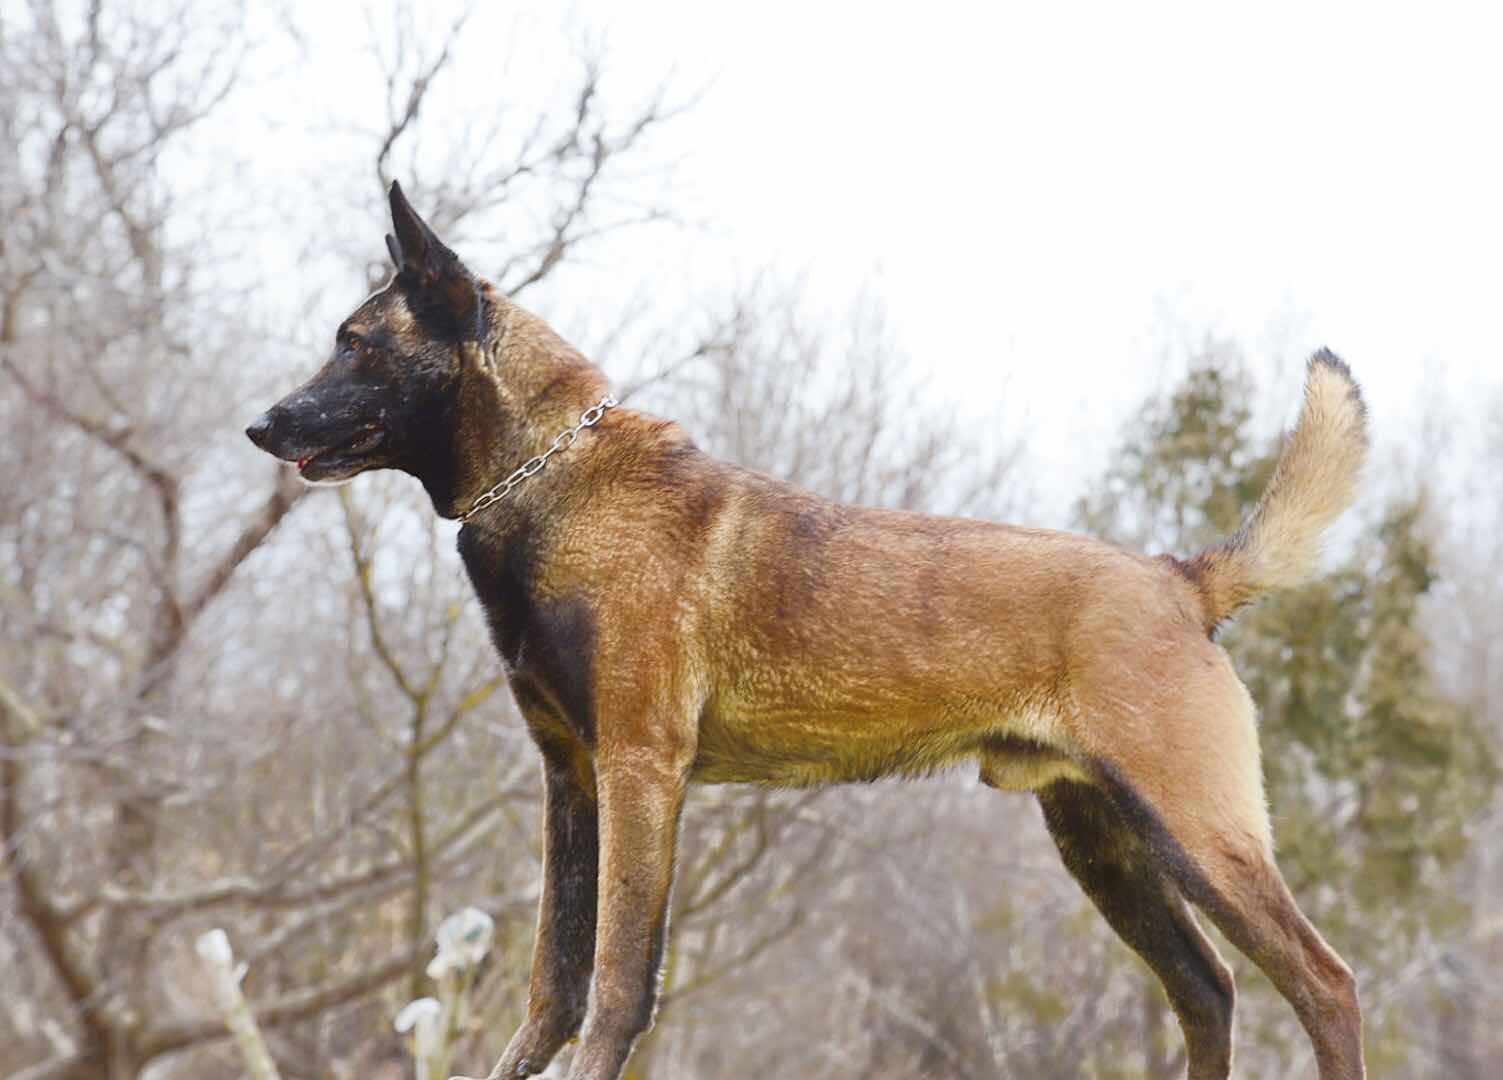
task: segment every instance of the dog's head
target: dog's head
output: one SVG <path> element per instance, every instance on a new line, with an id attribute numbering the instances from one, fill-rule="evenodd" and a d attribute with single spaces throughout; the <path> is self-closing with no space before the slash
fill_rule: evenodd
<path id="1" fill-rule="evenodd" d="M 418 476 L 431 486 L 434 470 L 444 469 L 447 453 L 440 439 L 449 428 L 467 347 L 484 346 L 488 335 L 487 287 L 460 262 L 410 206 L 397 183 L 391 184 L 390 199 L 394 233 L 385 239 L 397 269 L 392 281 L 358 307 L 338 328 L 330 357 L 319 372 L 248 426 L 247 435 L 258 447 L 291 464 L 310 482 L 340 483 L 370 469 L 398 468 Z"/>

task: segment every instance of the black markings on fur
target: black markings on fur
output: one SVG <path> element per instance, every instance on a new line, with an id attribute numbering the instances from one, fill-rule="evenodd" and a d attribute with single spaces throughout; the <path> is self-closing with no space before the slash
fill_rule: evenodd
<path id="1" fill-rule="evenodd" d="M 397 266 L 397 279 L 407 293 L 412 312 L 430 336 L 454 342 L 470 339 L 484 340 L 486 328 L 483 297 L 479 282 L 448 247 L 443 244 L 408 202 L 397 183 L 393 182 L 388 195 L 396 239 L 388 238 L 388 250 Z"/>
<path id="2" fill-rule="evenodd" d="M 1097 761 L 1094 767 L 1100 779 L 1100 788 L 1110 800 L 1130 835 L 1137 838 L 1146 848 L 1156 865 L 1169 876 L 1191 902 L 1208 910 L 1222 906 L 1221 900 L 1200 868 L 1194 863 L 1154 809 L 1126 780 L 1114 766 L 1107 762 Z"/>
<path id="3" fill-rule="evenodd" d="M 827 541 L 838 526 L 837 515 L 832 508 L 820 505 L 811 505 L 794 513 L 790 531 L 791 538 L 800 545 L 820 545 Z"/>
<path id="4" fill-rule="evenodd" d="M 538 592 L 534 578 L 537 539 L 527 532 L 502 539 L 491 537 L 470 525 L 460 530 L 458 546 L 470 579 L 484 610 L 495 645 L 511 671 L 513 685 L 548 702 L 578 738 L 593 746 L 595 731 L 593 664 L 595 645 L 595 621 L 588 604 L 578 597 L 544 597 Z"/>
<path id="5" fill-rule="evenodd" d="M 547 1002 L 532 1002 L 551 1039 L 566 1040 L 577 1033 L 586 1014 L 596 938 L 598 871 L 598 811 L 594 793 L 585 790 L 566 744 L 545 738 L 537 739 L 544 760 L 547 903 L 540 913 L 540 932 L 553 946 L 538 961 L 546 966 L 545 981 L 553 996 Z"/>
<path id="6" fill-rule="evenodd" d="M 663 454 L 658 467 L 658 478 L 665 489 L 678 493 L 685 501 L 685 522 L 698 539 L 714 522 L 732 486 L 726 469 L 713 459 L 706 456 L 691 443 L 684 443 Z"/>
<path id="7" fill-rule="evenodd" d="M 1230 622 L 1230 614 L 1215 622 L 1208 625 L 1205 609 L 1205 601 L 1201 579 L 1204 567 L 1200 560 L 1186 560 L 1170 554 L 1162 554 L 1155 557 L 1155 561 L 1165 566 L 1185 580 L 1195 591 L 1196 601 L 1200 606 L 1188 614 L 1195 624 L 1202 627 L 1211 641 L 1216 641 L 1223 626 Z M 1230 551 L 1238 549 L 1246 543 L 1246 529 L 1239 529 L 1216 546 L 1217 551 Z"/>
<path id="8" fill-rule="evenodd" d="M 1042 759 L 1057 760 L 1062 756 L 1060 751 L 1040 741 L 1023 736 L 1008 734 L 993 734 L 985 736 L 981 743 L 982 750 L 986 753 L 1013 759 Z"/>
<path id="9" fill-rule="evenodd" d="M 1321 365 L 1334 370 L 1349 383 L 1349 395 L 1357 407 L 1362 418 L 1366 418 L 1368 413 L 1366 402 L 1348 364 L 1327 348 L 1323 347 L 1310 356 L 1309 366 Z"/>
<path id="10" fill-rule="evenodd" d="M 458 462 L 455 419 L 460 389 L 454 344 L 414 330 L 405 318 L 412 306 L 398 281 L 369 298 L 341 326 L 333 354 L 319 372 L 266 413 L 272 424 L 257 444 L 287 461 L 346 444 L 376 429 L 383 433 L 383 441 L 372 450 L 358 455 L 362 469 L 394 467 L 417 477 L 440 509 L 453 506 Z M 357 354 L 350 352 L 347 328 L 354 326 L 368 344 Z"/>
<path id="11" fill-rule="evenodd" d="M 1154 830 L 1168 834 L 1149 808 L 1119 781 L 1111 781 L 1105 789 L 1089 784 L 1060 780 L 1038 793 L 1046 823 L 1066 866 L 1113 929 L 1158 974 L 1186 1036 L 1190 1078 L 1228 1077 L 1231 1063 L 1231 1028 L 1236 990 L 1182 902 L 1178 884 L 1184 869 L 1165 866 L 1163 838 L 1151 836 Z M 1124 813 L 1122 796 L 1111 788 L 1123 787 L 1129 807 Z M 1182 851 L 1172 856 L 1187 865 L 1188 860 Z"/>
<path id="12" fill-rule="evenodd" d="M 816 604 L 827 588 L 824 569 L 825 549 L 834 535 L 843 525 L 844 515 L 840 507 L 801 498 L 788 498 L 778 510 L 786 525 L 785 549 L 787 557 L 781 561 L 778 571 L 767 584 L 775 597 L 776 612 L 780 620 L 793 620 Z"/>
<path id="13" fill-rule="evenodd" d="M 455 508 L 458 459 L 451 438 L 435 438 L 434 433 L 452 431 L 453 402 L 438 399 L 427 409 L 414 410 L 409 436 L 410 456 L 404 469 L 419 479 L 436 508 Z"/>

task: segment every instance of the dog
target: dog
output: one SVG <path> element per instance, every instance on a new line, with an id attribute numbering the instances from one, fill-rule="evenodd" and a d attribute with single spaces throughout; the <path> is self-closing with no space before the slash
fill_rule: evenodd
<path id="1" fill-rule="evenodd" d="M 1230 1075 L 1235 992 L 1231 973 L 1190 912 L 1193 904 L 1268 976 L 1303 1021 L 1323 1080 L 1364 1077 L 1360 1013 L 1353 973 L 1299 911 L 1274 861 L 1253 703 L 1214 634 L 1223 621 L 1264 592 L 1299 584 L 1313 571 L 1320 535 L 1353 500 L 1367 448 L 1365 405 L 1346 364 L 1323 350 L 1309 360 L 1303 408 L 1261 498 L 1237 533 L 1188 558 L 1139 556 L 1082 535 L 841 504 L 703 454 L 676 424 L 617 404 L 601 371 L 542 322 L 465 268 L 391 184 L 393 279 L 342 322 L 326 365 L 247 428 L 250 439 L 315 482 L 343 482 L 368 469 L 397 468 L 418 477 L 440 516 L 461 521 L 458 547 L 543 767 L 545 856 L 527 1015 L 489 1079 L 534 1076 L 577 1034 L 573 1080 L 616 1080 L 654 1013 L 680 810 L 690 781 L 798 786 L 923 773 L 968 760 L 996 788 L 1034 792 L 1065 865 L 1116 932 L 1158 974 L 1183 1030 L 1191 1080 Z"/>

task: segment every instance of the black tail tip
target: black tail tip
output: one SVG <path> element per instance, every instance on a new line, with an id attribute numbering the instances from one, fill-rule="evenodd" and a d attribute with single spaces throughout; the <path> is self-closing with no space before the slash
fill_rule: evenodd
<path id="1" fill-rule="evenodd" d="M 1309 365 L 1313 367 L 1319 365 L 1331 368 L 1348 379 L 1353 379 L 1349 365 L 1328 348 L 1322 346 L 1309 358 Z"/>
<path id="2" fill-rule="evenodd" d="M 1348 384 L 1350 396 L 1365 420 L 1367 413 L 1367 406 L 1359 385 L 1347 363 L 1326 347 L 1321 347 L 1309 358 L 1308 367 L 1312 372 L 1316 366 L 1326 367 L 1340 375 Z"/>

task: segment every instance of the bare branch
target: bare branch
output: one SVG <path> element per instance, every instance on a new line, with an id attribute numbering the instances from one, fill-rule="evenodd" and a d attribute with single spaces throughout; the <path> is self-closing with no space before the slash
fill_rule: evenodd
<path id="1" fill-rule="evenodd" d="M 190 625 L 216 597 L 220 595 L 244 561 L 263 544 L 282 521 L 313 489 L 298 482 L 286 468 L 278 467 L 275 483 L 261 510 L 248 521 L 226 551 L 215 563 L 199 587 L 182 606 L 184 625 Z"/>
<path id="2" fill-rule="evenodd" d="M 425 940 L 417 945 L 404 948 L 381 961 L 335 981 L 297 991 L 265 1001 L 252 1003 L 251 1010 L 260 1025 L 265 1028 L 293 1022 L 322 1013 L 379 990 L 408 972 L 413 962 L 430 947 L 431 942 Z M 225 1037 L 229 1034 L 219 1018 L 170 1022 L 147 1031 L 140 1037 L 141 1055 L 144 1061 L 204 1041 Z"/>
<path id="3" fill-rule="evenodd" d="M 95 1080 L 99 1075 L 99 1060 L 77 1053 L 72 1053 L 53 1058 L 25 1068 L 11 1074 L 6 1080 Z"/>
<path id="4" fill-rule="evenodd" d="M 30 865 L 22 848 L 23 813 L 20 802 L 21 767 L 17 757 L 0 754 L 0 862 L 13 882 L 20 915 L 35 935 L 52 972 L 64 988 L 89 1044 L 88 1056 L 102 1055 L 110 1043 L 111 1029 L 98 1000 L 99 980 L 86 961 L 77 955 L 68 940 L 67 927 L 35 868 Z M 24 723 L 8 695 L 0 700 L 0 732 L 8 745 L 14 745 L 13 722 Z"/>
<path id="5" fill-rule="evenodd" d="M 471 9 L 467 6 L 450 28 L 440 44 L 437 55 L 425 66 L 419 59 L 419 69 L 407 86 L 406 99 L 400 110 L 392 111 L 389 126 L 377 152 L 375 162 L 378 181 L 383 190 L 390 185 L 391 179 L 387 166 L 389 156 L 396 142 L 416 122 L 428 91 L 434 80 L 449 62 L 452 49 L 471 13 Z M 392 106 L 394 96 L 398 94 L 397 62 L 386 72 L 388 104 Z M 398 50 L 402 47 L 399 33 Z"/>
<path id="6" fill-rule="evenodd" d="M 371 564 L 361 545 L 359 528 L 352 503 L 346 491 L 341 489 L 341 504 L 344 511 L 349 550 L 353 564 L 365 619 L 372 646 L 381 662 L 405 697 L 418 706 L 424 699 L 424 694 L 409 678 L 405 669 L 392 652 L 381 627 L 371 580 Z"/>

